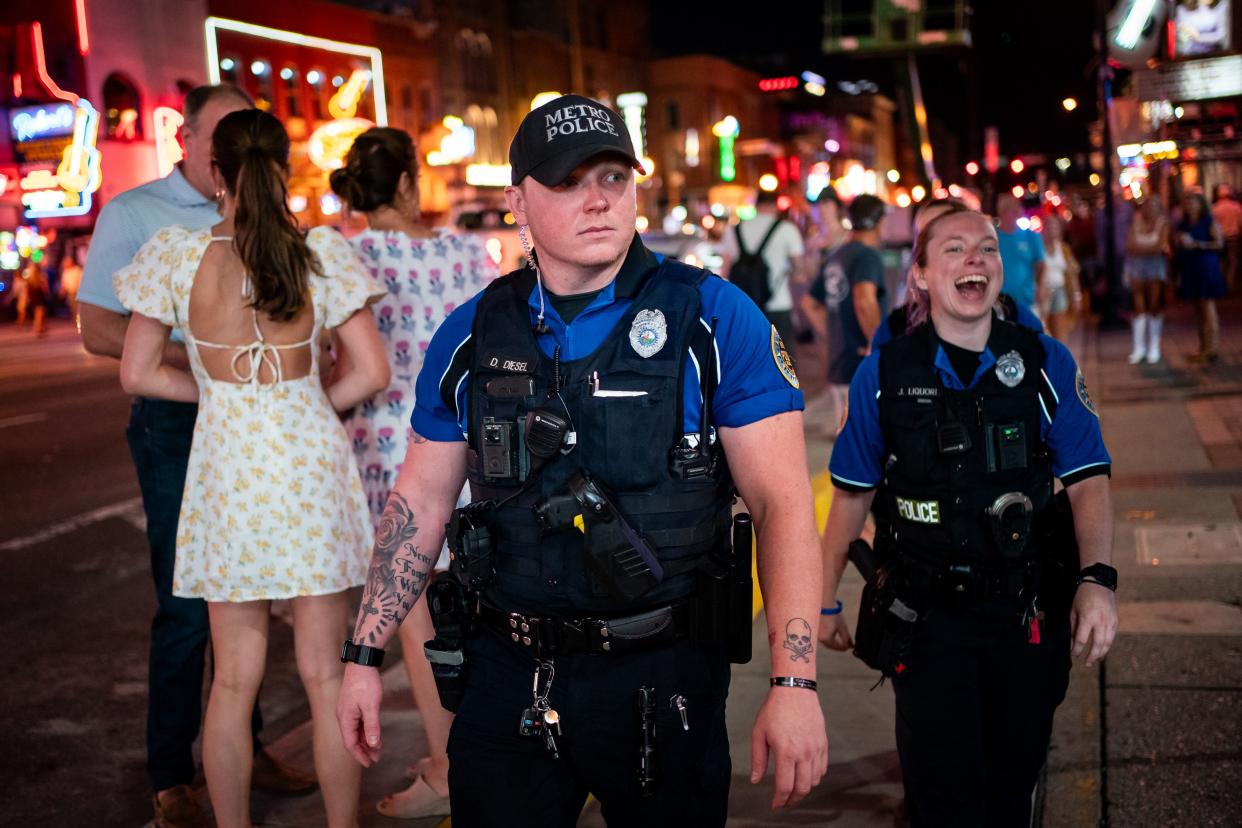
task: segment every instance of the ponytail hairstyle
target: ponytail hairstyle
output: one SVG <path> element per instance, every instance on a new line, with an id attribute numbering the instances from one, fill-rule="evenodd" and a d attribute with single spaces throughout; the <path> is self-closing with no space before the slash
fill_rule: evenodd
<path id="1" fill-rule="evenodd" d="M 220 120 L 212 136 L 213 166 L 218 170 L 235 202 L 233 247 L 245 266 L 253 292 L 251 307 L 277 321 L 289 321 L 306 306 L 309 274 L 320 273 L 318 261 L 288 204 L 286 180 L 291 142 L 279 119 L 261 110 L 249 109 L 231 113 Z"/>
<path id="2" fill-rule="evenodd" d="M 374 127 L 358 136 L 347 153 L 343 167 L 332 172 L 329 180 L 331 189 L 355 211 L 366 213 L 387 206 L 392 206 L 397 196 L 402 173 L 408 174 L 412 185 L 417 181 L 418 163 L 413 142 L 409 134 L 402 130 L 388 127 Z"/>
<path id="3" fill-rule="evenodd" d="M 917 285 L 914 266 L 921 268 L 926 266 L 934 228 L 946 217 L 963 213 L 975 212 L 964 202 L 954 199 L 943 199 L 926 204 L 919 212 L 932 207 L 939 207 L 943 212 L 933 218 L 924 225 L 917 236 L 913 249 L 912 264 L 907 274 L 905 304 L 907 315 L 907 332 L 928 320 L 930 314 L 930 301 L 928 292 Z"/>

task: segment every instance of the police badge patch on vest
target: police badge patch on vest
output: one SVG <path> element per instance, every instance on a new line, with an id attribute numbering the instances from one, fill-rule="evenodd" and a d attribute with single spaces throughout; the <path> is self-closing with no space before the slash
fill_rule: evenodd
<path id="1" fill-rule="evenodd" d="M 913 522 L 927 524 L 940 524 L 940 504 L 936 501 L 920 501 L 897 497 L 896 502 L 898 514 L 901 518 Z"/>
<path id="2" fill-rule="evenodd" d="M 659 352 L 668 339 L 667 320 L 660 309 L 646 309 L 639 312 L 634 319 L 629 335 L 629 340 L 634 351 L 644 358 L 649 358 Z"/>
<path id="3" fill-rule="evenodd" d="M 771 328 L 770 341 L 772 354 L 775 364 L 789 384 L 796 389 L 800 389 L 800 382 L 796 374 L 792 359 L 774 324 Z"/>
<path id="4" fill-rule="evenodd" d="M 1083 404 L 1085 408 L 1098 418 L 1098 412 L 1092 400 L 1089 395 L 1081 368 L 1076 371 L 1075 385 L 1078 397 Z"/>
<path id="5" fill-rule="evenodd" d="M 1016 351 L 1011 351 L 998 358 L 995 368 L 995 375 L 1006 387 L 1013 388 L 1020 384 L 1025 376 L 1025 366 L 1021 355 Z"/>

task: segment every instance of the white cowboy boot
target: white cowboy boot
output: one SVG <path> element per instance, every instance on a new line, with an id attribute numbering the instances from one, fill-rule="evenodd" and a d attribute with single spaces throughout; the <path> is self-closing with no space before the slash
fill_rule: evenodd
<path id="1" fill-rule="evenodd" d="M 1129 357 L 1129 364 L 1137 364 L 1144 359 L 1146 352 L 1146 335 L 1148 318 L 1146 314 L 1137 314 L 1132 321 L 1133 349 Z"/>
<path id="2" fill-rule="evenodd" d="M 1150 364 L 1156 364 L 1160 362 L 1161 358 L 1161 339 L 1163 324 L 1163 315 L 1150 315 L 1148 326 L 1148 344 L 1146 354 L 1146 361 Z"/>

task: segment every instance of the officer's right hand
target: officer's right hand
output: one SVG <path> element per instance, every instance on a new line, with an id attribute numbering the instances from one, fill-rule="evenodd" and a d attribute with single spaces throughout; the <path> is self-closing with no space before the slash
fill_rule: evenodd
<path id="1" fill-rule="evenodd" d="M 347 663 L 337 705 L 337 716 L 346 750 L 364 767 L 369 767 L 378 761 L 382 744 L 379 715 L 382 692 L 382 683 L 377 668 Z"/>
<path id="2" fill-rule="evenodd" d="M 819 642 L 829 649 L 840 651 L 847 651 L 853 648 L 853 643 L 846 620 L 843 614 L 839 613 L 831 616 L 821 616 L 819 620 L 818 635 Z"/>

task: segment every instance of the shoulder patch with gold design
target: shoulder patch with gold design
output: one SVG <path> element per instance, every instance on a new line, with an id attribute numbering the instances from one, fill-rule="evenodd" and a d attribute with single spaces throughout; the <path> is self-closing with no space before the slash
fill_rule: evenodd
<path id="1" fill-rule="evenodd" d="M 1085 408 L 1098 418 L 1098 412 L 1093 402 L 1088 393 L 1084 377 L 1080 368 L 1076 373 L 1075 385 L 1078 397 L 1083 404 Z"/>
<path id="2" fill-rule="evenodd" d="M 774 324 L 771 328 L 770 340 L 772 356 L 777 367 L 790 385 L 796 389 L 800 389 L 800 383 L 796 374 L 792 358 Z"/>

